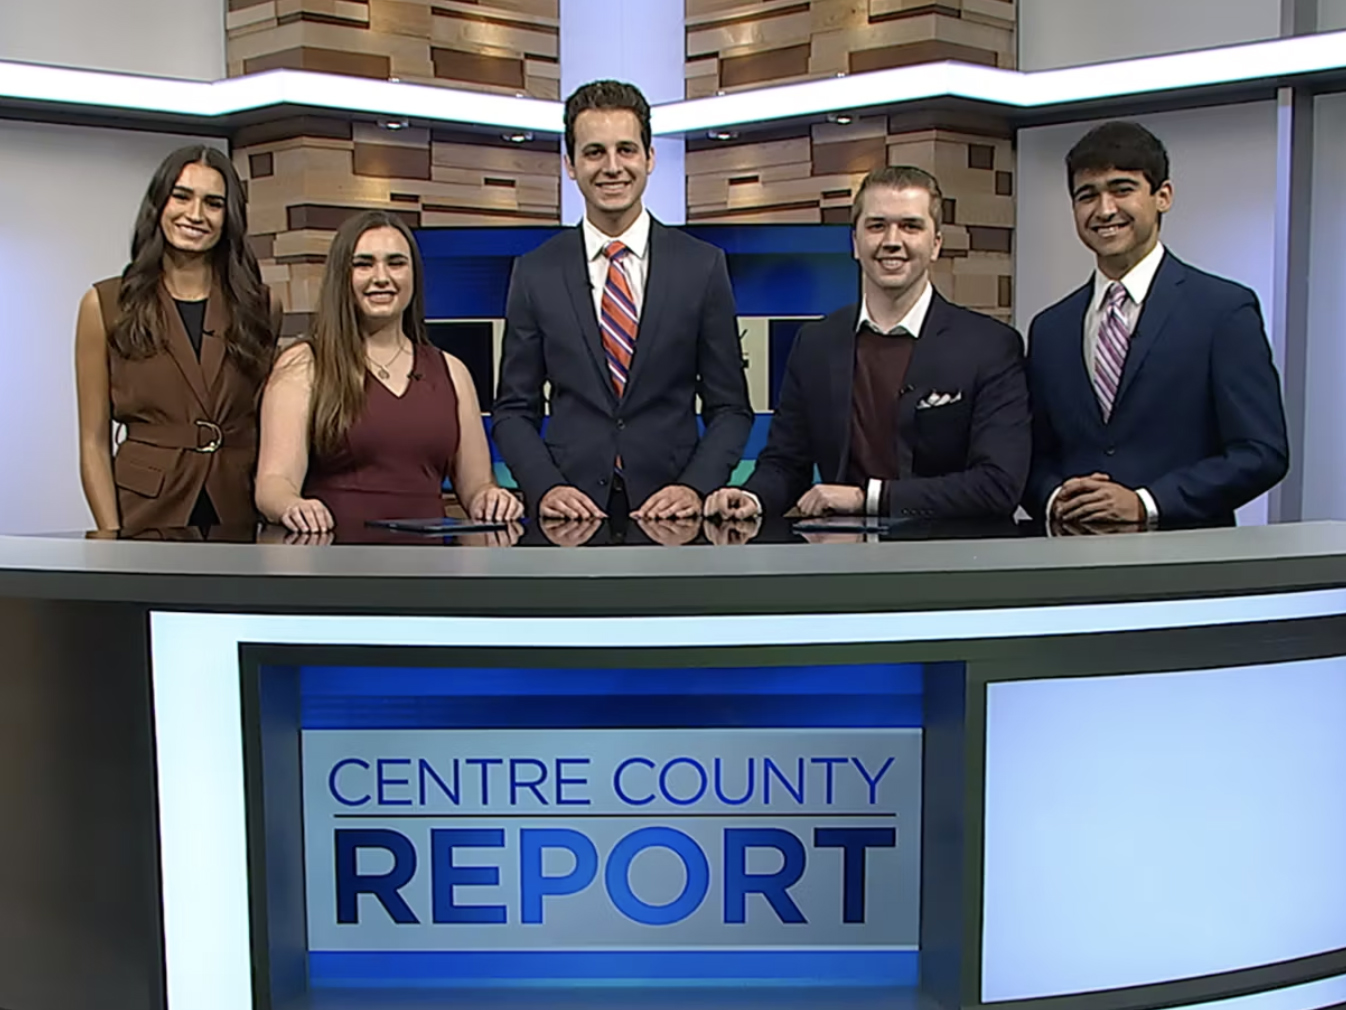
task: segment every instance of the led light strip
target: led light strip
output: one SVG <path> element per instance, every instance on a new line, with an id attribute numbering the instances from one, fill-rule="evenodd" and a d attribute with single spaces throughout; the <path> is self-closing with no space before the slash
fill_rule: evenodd
<path id="1" fill-rule="evenodd" d="M 662 105 L 653 110 L 655 134 L 690 133 L 788 117 L 867 108 L 923 99 L 950 97 L 1026 109 L 1211 86 L 1266 81 L 1346 69 L 1346 35 L 1343 31 L 1056 70 L 1023 72 L 950 62 L 914 66 L 760 89 Z M 285 69 L 214 82 L 197 82 L 0 61 L 0 101 L 27 101 L 211 118 L 286 104 L 361 113 L 560 133 L 563 108 L 560 102 Z"/>
<path id="2" fill-rule="evenodd" d="M 951 97 L 1027 109 L 1184 89 L 1261 81 L 1346 69 L 1346 32 L 1336 32 L 1048 71 L 1024 72 L 948 62 L 885 70 L 674 103 L 654 109 L 654 133 L 687 133 L 793 116 L 810 115 L 941 97 Z"/>
<path id="3" fill-rule="evenodd" d="M 212 118 L 284 104 L 426 120 L 468 123 L 514 129 L 560 132 L 563 107 L 557 102 L 397 82 L 288 70 L 276 70 L 211 83 L 62 68 L 0 61 L 0 101 L 28 101 Z"/>
<path id="4" fill-rule="evenodd" d="M 1177 90 L 1280 79 L 1346 69 L 1346 35 L 1343 31 L 1055 70 L 1023 72 L 950 62 L 914 66 L 760 89 L 662 105 L 652 110 L 655 134 L 691 133 L 789 117 L 888 105 L 924 99 L 952 97 L 1015 108 L 1030 109 Z M 62 68 L 0 61 L 0 101 L 28 101 L 212 118 L 284 104 L 388 116 L 560 133 L 564 107 L 558 102 L 422 85 L 280 69 L 211 83 Z"/>

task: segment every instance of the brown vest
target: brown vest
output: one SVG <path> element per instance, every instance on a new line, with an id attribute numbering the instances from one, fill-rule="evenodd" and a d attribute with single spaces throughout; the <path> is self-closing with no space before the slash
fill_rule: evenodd
<path id="1" fill-rule="evenodd" d="M 159 290 L 168 329 L 165 349 L 137 361 L 124 358 L 108 346 L 111 419 L 126 426 L 126 439 L 115 453 L 113 469 L 123 530 L 185 526 L 203 487 L 224 526 L 254 523 L 253 480 L 256 462 L 260 383 L 248 378 L 227 355 L 223 336 L 230 320 L 229 309 L 218 286 L 212 289 L 207 306 L 199 361 L 174 303 L 162 284 Z M 95 284 L 105 328 L 110 333 L 121 313 L 117 302 L 122 279 L 112 278 Z"/>

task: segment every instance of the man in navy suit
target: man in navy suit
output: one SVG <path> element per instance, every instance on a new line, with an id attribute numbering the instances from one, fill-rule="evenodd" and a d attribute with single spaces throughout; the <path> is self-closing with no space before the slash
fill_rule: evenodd
<path id="1" fill-rule="evenodd" d="M 1234 525 L 1234 510 L 1278 484 L 1288 470 L 1288 444 L 1279 383 L 1255 293 L 1245 287 L 1195 269 L 1166 251 L 1160 240 L 1160 222 L 1174 202 L 1167 151 L 1156 137 L 1136 123 L 1112 122 L 1093 129 L 1068 153 L 1067 170 L 1077 232 L 1097 260 L 1091 282 L 1034 318 L 1029 334 L 1028 371 L 1033 403 L 1033 463 L 1025 506 L 1040 518 L 1069 525 L 1122 523 L 1149 526 Z"/>
<path id="2" fill-rule="evenodd" d="M 989 317 L 950 304 L 934 290 L 929 269 L 941 250 L 942 195 L 936 178 L 916 167 L 887 167 L 868 174 L 852 203 L 853 249 L 862 273 L 862 300 L 802 328 L 793 344 L 767 444 L 744 488 L 722 488 L 707 499 L 706 514 L 731 519 L 781 514 L 792 507 L 805 516 L 845 514 L 895 518 L 954 519 L 1009 517 L 1015 512 L 1026 481 L 1030 457 L 1030 422 L 1021 337 L 1013 329 Z M 815 465 L 823 481 L 812 487 Z"/>
<path id="3" fill-rule="evenodd" d="M 698 516 L 703 496 L 724 482 L 738 461 L 752 424 L 734 302 L 723 251 L 655 221 L 641 203 L 648 176 L 654 167 L 649 105 L 635 86 L 601 80 L 581 87 L 567 100 L 565 111 L 566 169 L 585 197 L 584 221 L 519 259 L 511 280 L 498 391 L 493 411 L 493 438 L 534 512 L 551 519 L 595 519 L 610 514 L 654 520 Z M 550 383 L 550 417 L 543 435 L 544 383 Z M 704 434 L 698 431 L 695 402 L 700 397 Z"/>

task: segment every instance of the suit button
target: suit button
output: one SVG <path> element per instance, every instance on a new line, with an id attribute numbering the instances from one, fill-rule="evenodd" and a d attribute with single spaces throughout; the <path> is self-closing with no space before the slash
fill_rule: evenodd
<path id="1" fill-rule="evenodd" d="M 1105 455 L 1109 457 L 1115 456 L 1116 452 L 1115 446 L 1110 446 L 1105 449 Z"/>
<path id="2" fill-rule="evenodd" d="M 619 418 L 616 422 L 616 428 L 619 430 L 623 430 L 625 426 L 625 421 Z"/>
<path id="3" fill-rule="evenodd" d="M 600 478 L 598 481 L 598 486 L 602 487 L 607 485 L 607 478 Z"/>

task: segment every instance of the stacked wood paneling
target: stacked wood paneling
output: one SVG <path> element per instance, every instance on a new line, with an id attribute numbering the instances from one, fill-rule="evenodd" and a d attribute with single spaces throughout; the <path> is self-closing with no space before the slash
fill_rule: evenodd
<path id="1" fill-rule="evenodd" d="M 782 83 L 947 60 L 1010 68 L 1016 64 L 1016 9 L 1014 0 L 686 0 L 686 96 L 692 98 Z"/>
<path id="2" fill-rule="evenodd" d="M 319 116 L 302 116 L 243 129 L 233 139 L 234 162 L 250 190 L 250 232 L 267 280 L 286 304 L 286 334 L 302 333 L 315 306 L 323 265 L 333 232 L 349 214 L 368 208 L 389 209 L 414 225 L 557 223 L 560 211 L 560 164 L 558 143 L 502 134 L 444 131 Z M 230 75 L 288 68 L 553 99 L 559 95 L 558 0 L 228 0 L 228 54 Z"/>
<path id="3" fill-rule="evenodd" d="M 1011 131 L 997 122 L 951 113 L 925 113 L 919 116 L 872 116 L 795 128 L 730 131 L 717 138 L 689 137 L 686 164 L 689 221 L 753 223 L 848 223 L 854 189 L 869 170 L 886 165 L 911 164 L 935 173 L 947 197 L 944 252 L 934 271 L 940 291 L 958 303 L 1008 319 L 1012 309 L 1015 158 Z M 786 0 L 687 0 L 687 93 L 690 97 L 940 60 L 958 60 L 1002 67 L 1015 66 L 1015 5 L 1009 0 L 815 0 L 791 3 Z"/>

